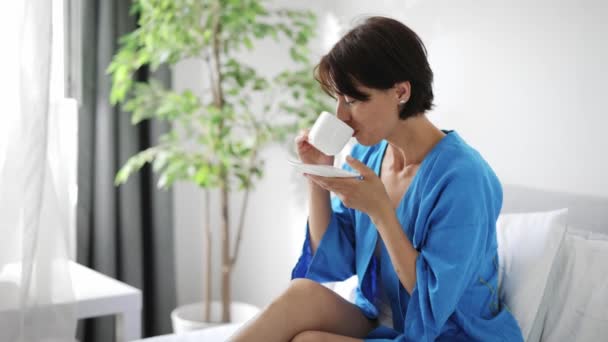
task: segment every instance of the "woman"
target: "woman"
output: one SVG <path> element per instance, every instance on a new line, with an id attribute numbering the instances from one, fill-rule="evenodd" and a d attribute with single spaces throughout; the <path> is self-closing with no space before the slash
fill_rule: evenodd
<path id="1" fill-rule="evenodd" d="M 400 22 L 382 17 L 372 17 L 346 34 L 318 64 L 315 75 L 326 92 L 337 99 L 337 116 L 353 128 L 357 143 L 343 168 L 358 171 L 363 179 L 327 178 L 309 175 L 310 208 L 306 238 L 302 254 L 293 271 L 291 286 L 233 337 L 233 341 L 428 341 L 523 341 L 517 322 L 498 297 L 497 288 L 498 261 L 495 225 L 502 203 L 502 189 L 496 175 L 478 152 L 465 143 L 456 132 L 439 130 L 424 115 L 433 106 L 432 75 L 424 46 L 416 34 Z M 334 158 L 323 154 L 309 144 L 305 131 L 296 140 L 299 156 L 303 163 L 333 165 Z M 355 274 L 359 277 L 355 303 L 352 304 L 318 283 L 344 280 Z M 330 200 L 330 191 L 337 196 Z"/>

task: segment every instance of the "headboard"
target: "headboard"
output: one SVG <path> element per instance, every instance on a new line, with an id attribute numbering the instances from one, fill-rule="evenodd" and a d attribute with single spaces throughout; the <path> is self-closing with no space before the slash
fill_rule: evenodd
<path id="1" fill-rule="evenodd" d="M 502 213 L 508 213 L 542 211 L 565 208 L 569 208 L 568 215 L 568 222 L 569 226 L 579 229 L 586 230 L 599 233 L 608 234 L 608 197 L 599 197 L 566 193 L 549 191 L 514 185 L 503 185 L 503 204 Z"/>

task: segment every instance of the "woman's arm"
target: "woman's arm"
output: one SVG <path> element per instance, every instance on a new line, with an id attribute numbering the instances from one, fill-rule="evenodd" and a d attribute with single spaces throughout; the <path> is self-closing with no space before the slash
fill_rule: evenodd
<path id="1" fill-rule="evenodd" d="M 329 197 L 329 191 L 336 193 L 347 207 L 357 209 L 368 214 L 376 226 L 386 246 L 394 268 L 404 288 L 411 294 L 416 284 L 416 261 L 419 254 L 408 239 L 404 232 L 392 206 L 383 184 L 374 172 L 358 160 L 347 157 L 347 162 L 363 176 L 363 180 L 343 179 L 331 179 L 314 176 L 308 176 L 319 189 L 323 189 Z M 311 235 L 313 234 L 311 225 Z"/>
<path id="2" fill-rule="evenodd" d="M 388 206 L 384 206 L 380 212 L 374 216 L 370 216 L 383 240 L 391 260 L 393 266 L 404 289 L 411 295 L 416 283 L 416 260 L 419 254 L 405 234 L 401 225 L 392 207 Z"/>
<path id="3" fill-rule="evenodd" d="M 330 199 L 330 193 L 313 182 L 309 180 L 309 223 L 310 245 L 313 256 L 318 246 L 330 222 L 332 210 Z"/>

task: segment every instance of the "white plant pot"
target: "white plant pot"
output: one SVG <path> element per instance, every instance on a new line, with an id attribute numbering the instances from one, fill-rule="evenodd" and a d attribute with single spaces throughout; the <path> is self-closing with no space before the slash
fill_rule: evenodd
<path id="1" fill-rule="evenodd" d="M 203 329 L 222 325 L 227 323 L 221 323 L 221 311 L 222 306 L 220 301 L 211 301 L 211 318 L 210 322 L 203 321 L 204 311 L 205 306 L 203 302 L 199 302 L 180 306 L 175 309 L 171 312 L 171 318 L 174 333 L 180 333 Z M 254 317 L 260 310 L 258 307 L 246 303 L 238 302 L 231 302 L 231 320 L 229 323 L 243 323 Z"/>

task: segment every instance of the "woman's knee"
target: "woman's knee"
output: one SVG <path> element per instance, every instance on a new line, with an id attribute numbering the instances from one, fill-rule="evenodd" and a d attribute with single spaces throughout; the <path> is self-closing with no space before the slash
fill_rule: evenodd
<path id="1" fill-rule="evenodd" d="M 293 279 L 288 287 L 271 305 L 273 307 L 280 307 L 287 316 L 292 318 L 295 317 L 305 321 L 313 327 L 319 326 L 322 322 L 322 318 L 323 306 L 328 303 L 329 296 L 327 291 L 331 291 L 320 284 L 309 279 Z"/>
<path id="2" fill-rule="evenodd" d="M 304 331 L 295 336 L 291 341 L 292 342 L 322 342 L 323 340 L 323 335 L 321 332 L 317 331 Z"/>
<path id="3" fill-rule="evenodd" d="M 286 294 L 289 295 L 312 299 L 311 296 L 317 295 L 321 292 L 329 290 L 322 285 L 312 280 L 304 278 L 299 278 L 291 281 L 290 285 L 286 291 Z"/>
<path id="4" fill-rule="evenodd" d="M 348 336 L 365 336 L 373 327 L 372 323 L 363 314 L 360 309 L 323 285 L 308 279 L 297 279 L 292 281 L 289 287 L 275 303 L 277 307 L 282 307 L 285 317 L 297 319 L 297 326 L 301 329 L 298 333 L 304 333 L 295 341 L 305 341 L 309 339 L 315 341 L 328 337 L 318 333 L 324 332 Z"/>
<path id="5" fill-rule="evenodd" d="M 286 308 L 290 311 L 293 309 L 297 313 L 301 313 L 318 306 L 315 301 L 320 299 L 322 289 L 323 291 L 324 286 L 309 279 L 299 278 L 291 281 L 290 285 L 288 287 L 281 295 L 277 297 L 270 303 L 269 308 L 274 308 L 278 307 L 282 308 Z"/>

